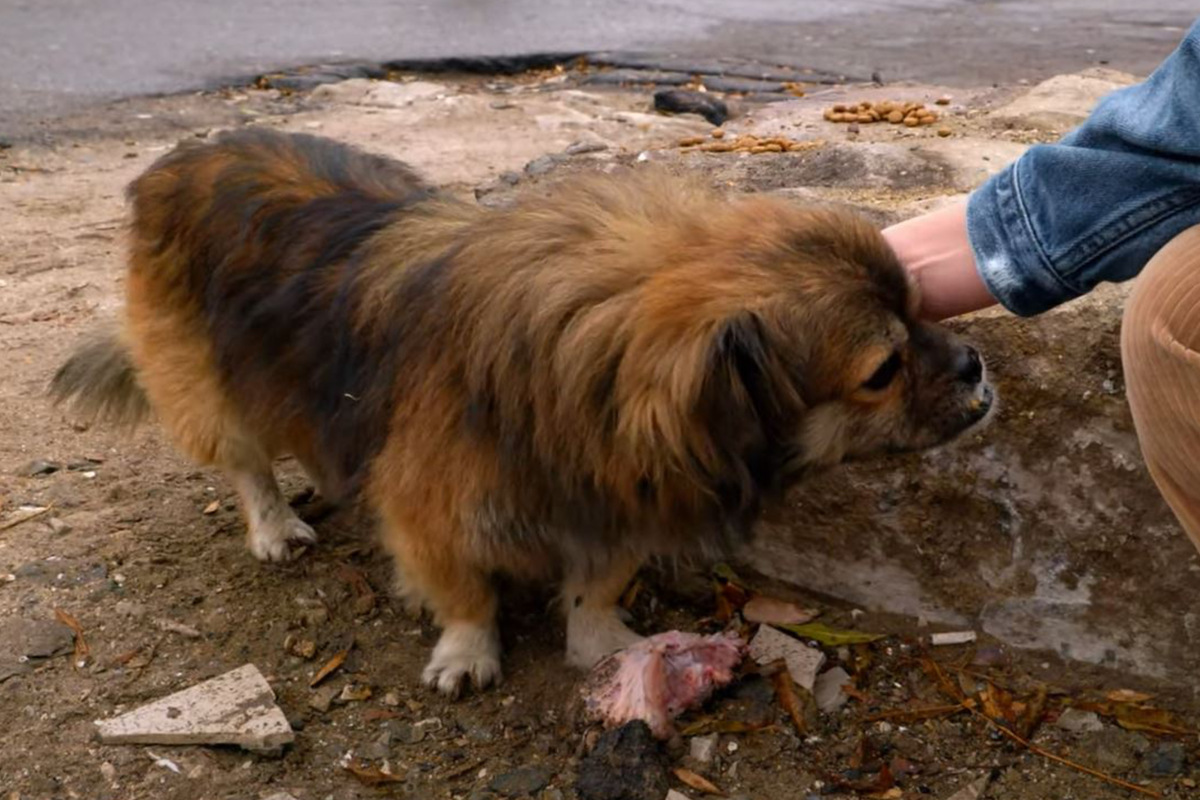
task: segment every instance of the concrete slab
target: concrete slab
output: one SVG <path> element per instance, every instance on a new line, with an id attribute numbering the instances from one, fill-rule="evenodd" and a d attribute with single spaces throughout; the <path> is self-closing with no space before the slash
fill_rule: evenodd
<path id="1" fill-rule="evenodd" d="M 101 741 L 107 744 L 233 744 L 254 752 L 275 753 L 294 741 L 294 734 L 282 710 L 276 705 L 273 690 L 255 665 L 249 664 L 114 718 L 96 721 Z"/>

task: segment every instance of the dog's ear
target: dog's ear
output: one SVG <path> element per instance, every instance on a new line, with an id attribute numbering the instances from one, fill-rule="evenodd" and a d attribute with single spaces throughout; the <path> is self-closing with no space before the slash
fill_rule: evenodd
<path id="1" fill-rule="evenodd" d="M 763 320 L 753 312 L 743 311 L 721 324 L 712 340 L 697 409 L 712 444 L 711 463 L 704 465 L 723 493 L 736 493 L 725 499 L 739 506 L 754 502 L 761 492 L 771 487 L 791 439 L 789 432 L 802 408 L 793 377 L 797 365 L 787 365 Z"/>
<path id="2" fill-rule="evenodd" d="M 634 460 L 641 478 L 654 487 L 669 475 L 687 479 L 698 494 L 711 496 L 716 491 L 723 506 L 749 509 L 772 481 L 794 438 L 793 424 L 803 408 L 788 364 L 770 333 L 770 322 L 749 311 L 740 311 L 716 321 L 682 317 L 685 324 L 642 328 L 627 347 L 617 380 L 620 412 L 617 431 Z"/>

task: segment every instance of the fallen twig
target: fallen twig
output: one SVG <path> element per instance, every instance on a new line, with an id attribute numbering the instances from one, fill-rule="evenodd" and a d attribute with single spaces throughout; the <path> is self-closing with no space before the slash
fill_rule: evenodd
<path id="1" fill-rule="evenodd" d="M 964 708 L 996 729 L 1002 734 L 1031 752 L 1080 772 L 1090 775 L 1110 784 L 1154 798 L 1162 798 L 1161 793 L 1123 780 L 1067 759 L 1032 743 L 967 703 L 969 699 L 956 689 L 936 662 L 927 660 L 944 692 L 960 702 Z"/>
<path id="2" fill-rule="evenodd" d="M 0 525 L 0 531 L 7 530 L 41 516 L 52 510 L 54 506 L 51 504 L 45 507 L 14 520 L 10 520 Z"/>

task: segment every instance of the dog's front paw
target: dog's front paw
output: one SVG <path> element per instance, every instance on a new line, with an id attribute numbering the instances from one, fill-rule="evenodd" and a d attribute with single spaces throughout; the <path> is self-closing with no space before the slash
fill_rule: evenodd
<path id="1" fill-rule="evenodd" d="M 290 560 L 295 557 L 290 544 L 297 543 L 303 545 L 314 544 L 317 540 L 317 535 L 311 526 L 301 520 L 292 513 L 264 521 L 250 530 L 248 536 L 248 546 L 255 558 L 265 562 L 278 562 Z"/>
<path id="2" fill-rule="evenodd" d="M 642 640 L 641 636 L 631 630 L 622 622 L 617 609 L 581 609 L 572 609 L 568 616 L 567 629 L 567 647 L 566 658 L 569 665 L 582 669 L 589 669 L 605 656 L 633 645 Z"/>
<path id="3" fill-rule="evenodd" d="M 447 626 L 434 649 L 430 662 L 424 669 L 422 677 L 425 684 L 449 696 L 456 697 L 462 692 L 468 682 L 478 689 L 484 689 L 501 678 L 499 635 L 495 628 L 460 623 Z"/>

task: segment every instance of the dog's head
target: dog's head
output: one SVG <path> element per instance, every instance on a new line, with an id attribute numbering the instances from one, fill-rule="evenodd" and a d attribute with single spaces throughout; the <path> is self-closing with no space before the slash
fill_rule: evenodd
<path id="1" fill-rule="evenodd" d="M 735 504 L 755 502 L 760 490 L 785 486 L 807 468 L 880 453 L 922 449 L 950 440 L 985 417 L 994 399 L 979 353 L 942 327 L 919 320 L 917 292 L 877 229 L 852 214 L 826 210 L 803 210 L 774 199 L 751 198 L 726 205 L 672 255 L 673 266 L 659 273 L 645 289 L 630 353 L 640 354 L 627 372 L 625 420 L 676 455 L 676 464 Z M 654 390 L 637 393 L 652 382 Z"/>

